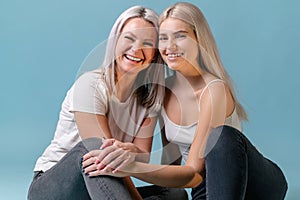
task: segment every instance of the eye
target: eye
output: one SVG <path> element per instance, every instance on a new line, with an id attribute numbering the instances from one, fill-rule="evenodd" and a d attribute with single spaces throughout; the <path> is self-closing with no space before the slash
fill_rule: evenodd
<path id="1" fill-rule="evenodd" d="M 168 37 L 164 35 L 160 35 L 159 38 L 160 41 L 168 40 Z"/>
<path id="2" fill-rule="evenodd" d="M 179 33 L 181 34 L 177 34 L 176 33 L 175 38 L 178 39 L 186 38 L 186 35 L 184 34 Z"/>
<path id="3" fill-rule="evenodd" d="M 143 44 L 144 46 L 148 46 L 153 47 L 155 45 L 151 42 L 144 42 Z"/>
<path id="4" fill-rule="evenodd" d="M 134 41 L 134 38 L 130 36 L 124 36 L 125 39 L 132 41 Z"/>

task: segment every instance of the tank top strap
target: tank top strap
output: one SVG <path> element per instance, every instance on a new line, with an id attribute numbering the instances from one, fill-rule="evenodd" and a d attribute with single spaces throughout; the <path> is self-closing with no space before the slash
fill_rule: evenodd
<path id="1" fill-rule="evenodd" d="M 226 82 L 220 79 L 215 79 L 211 81 L 210 81 L 203 89 L 200 95 L 199 102 L 201 102 L 202 97 L 206 89 L 212 84 L 216 82 L 221 82 L 225 83 Z"/>

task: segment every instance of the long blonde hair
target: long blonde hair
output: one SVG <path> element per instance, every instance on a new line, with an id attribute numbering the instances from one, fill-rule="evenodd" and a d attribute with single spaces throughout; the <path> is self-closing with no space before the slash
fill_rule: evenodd
<path id="1" fill-rule="evenodd" d="M 191 25 L 193 29 L 198 41 L 199 51 L 199 65 L 201 69 L 206 71 L 214 75 L 225 82 L 228 86 L 234 100 L 236 109 L 240 119 L 247 121 L 248 119 L 247 114 L 243 107 L 239 102 L 236 96 L 232 82 L 230 77 L 223 66 L 220 57 L 215 40 L 208 24 L 203 14 L 200 9 L 196 6 L 190 3 L 184 2 L 179 2 L 167 8 L 161 15 L 159 19 L 159 25 L 166 19 L 170 17 L 174 18 L 179 19 Z"/>
<path id="2" fill-rule="evenodd" d="M 101 66 L 104 68 L 106 75 L 106 82 L 111 92 L 115 90 L 115 68 L 116 64 L 115 59 L 115 49 L 117 41 L 121 33 L 123 27 L 129 19 L 136 18 L 141 18 L 151 23 L 155 28 L 158 35 L 158 15 L 151 9 L 140 6 L 133 6 L 122 13 L 116 20 L 110 32 L 109 37 L 107 43 L 106 50 L 103 62 Z M 156 45 L 156 51 L 153 59 L 151 64 L 145 69 L 140 72 L 137 77 L 135 85 L 137 86 L 135 93 L 137 99 L 140 104 L 147 108 L 151 107 L 155 104 L 159 105 L 162 103 L 164 95 L 164 91 L 163 87 L 164 81 L 163 61 L 158 51 L 157 44 Z"/>

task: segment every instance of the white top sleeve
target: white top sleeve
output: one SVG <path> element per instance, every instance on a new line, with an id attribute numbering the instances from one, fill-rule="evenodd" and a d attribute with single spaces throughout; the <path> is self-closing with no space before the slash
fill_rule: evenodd
<path id="1" fill-rule="evenodd" d="M 100 73 L 91 72 L 87 72 L 78 78 L 73 86 L 73 98 L 72 96 L 73 101 L 71 101 L 70 111 L 72 112 L 77 111 L 90 113 L 95 114 L 106 115 L 106 114 L 108 110 L 108 90 L 103 78 Z"/>

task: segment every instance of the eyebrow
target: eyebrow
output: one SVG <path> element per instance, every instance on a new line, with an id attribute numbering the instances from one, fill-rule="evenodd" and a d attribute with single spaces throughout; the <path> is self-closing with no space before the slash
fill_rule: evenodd
<path id="1" fill-rule="evenodd" d="M 188 31 L 184 30 L 180 30 L 178 31 L 173 34 L 184 33 L 188 33 Z"/>
<path id="2" fill-rule="evenodd" d="M 127 34 L 128 34 L 135 38 L 136 40 L 137 36 L 135 34 L 130 31 L 129 31 L 122 33 L 126 35 Z M 151 38 L 145 38 L 144 41 L 149 41 L 153 42 L 156 41 Z"/>
<path id="3" fill-rule="evenodd" d="M 181 30 L 177 31 L 171 34 L 177 35 L 176 34 L 184 33 L 188 33 L 188 31 L 184 30 Z M 164 33 L 160 33 L 159 35 L 162 35 L 167 33 L 162 32 Z"/>
<path id="4" fill-rule="evenodd" d="M 127 35 L 127 34 L 135 38 L 136 38 L 136 35 L 129 31 L 125 32 L 124 32 L 121 34 Z"/>

